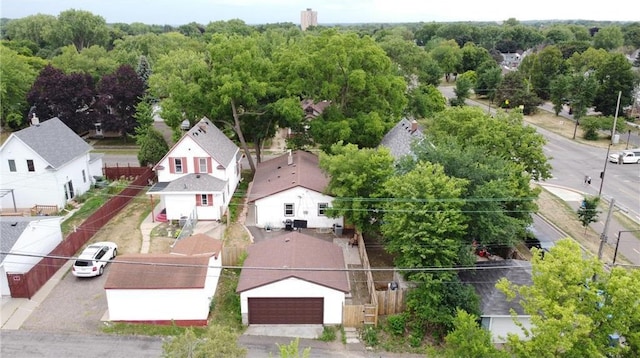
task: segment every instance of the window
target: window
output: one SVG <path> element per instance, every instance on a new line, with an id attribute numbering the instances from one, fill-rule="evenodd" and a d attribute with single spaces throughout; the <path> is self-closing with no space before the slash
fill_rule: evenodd
<path id="1" fill-rule="evenodd" d="M 201 173 L 208 173 L 207 160 L 207 158 L 199 158 L 198 168 L 199 168 L 198 172 Z"/>
<path id="2" fill-rule="evenodd" d="M 174 163 L 175 173 L 183 173 L 183 167 L 182 158 L 174 158 Z"/>
<path id="3" fill-rule="evenodd" d="M 287 216 L 293 216 L 294 214 L 294 204 L 292 203 L 288 203 L 284 204 L 284 215 Z"/>
<path id="4" fill-rule="evenodd" d="M 213 205 L 213 195 L 211 194 L 196 194 L 196 206 L 209 206 Z"/>
<path id="5" fill-rule="evenodd" d="M 82 174 L 83 182 L 86 183 L 86 175 L 85 170 L 82 170 Z"/>
<path id="6" fill-rule="evenodd" d="M 318 206 L 318 216 L 326 216 L 326 211 L 328 207 L 328 203 L 319 203 Z"/>
<path id="7" fill-rule="evenodd" d="M 10 172 L 16 172 L 16 165 L 15 160 L 11 159 L 9 159 L 8 162 Z"/>
<path id="8" fill-rule="evenodd" d="M 35 172 L 35 170 L 34 161 L 32 160 L 27 160 L 27 167 L 29 172 Z"/>

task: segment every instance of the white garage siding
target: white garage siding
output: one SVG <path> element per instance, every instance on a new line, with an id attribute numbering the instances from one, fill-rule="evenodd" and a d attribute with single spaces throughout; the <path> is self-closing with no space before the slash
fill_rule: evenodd
<path id="1" fill-rule="evenodd" d="M 273 298 L 282 297 L 288 297 L 292 298 L 297 297 L 303 298 L 316 297 L 324 297 L 324 310 L 323 325 L 342 324 L 342 308 L 345 301 L 345 293 L 306 281 L 295 278 L 289 278 L 277 282 L 242 292 L 240 295 L 242 319 L 243 324 L 248 325 L 248 297 L 255 297 Z"/>
<path id="2" fill-rule="evenodd" d="M 514 318 L 510 316 L 493 316 L 489 317 L 482 317 L 483 327 L 489 330 L 491 333 L 493 343 L 506 343 L 508 334 L 517 334 L 522 339 L 527 339 L 524 334 L 521 328 L 514 322 Z M 527 329 L 531 329 L 532 326 L 530 316 L 517 316 L 518 321 Z"/>

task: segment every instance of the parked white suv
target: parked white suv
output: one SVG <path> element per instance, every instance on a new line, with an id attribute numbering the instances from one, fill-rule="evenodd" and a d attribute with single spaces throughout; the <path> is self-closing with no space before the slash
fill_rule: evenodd
<path id="1" fill-rule="evenodd" d="M 102 275 L 105 267 L 109 261 L 116 257 L 117 253 L 117 245 L 112 242 L 97 242 L 86 247 L 74 263 L 72 267 L 72 272 L 75 277 L 90 277 Z"/>
<path id="2" fill-rule="evenodd" d="M 619 163 L 621 157 L 622 159 L 622 164 L 633 163 L 640 164 L 640 149 L 634 149 L 632 150 L 625 150 L 620 153 L 610 154 L 609 161 L 615 163 Z"/>

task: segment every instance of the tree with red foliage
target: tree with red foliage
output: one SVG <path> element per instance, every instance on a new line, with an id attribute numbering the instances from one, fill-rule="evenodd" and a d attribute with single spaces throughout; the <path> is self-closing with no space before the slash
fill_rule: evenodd
<path id="1" fill-rule="evenodd" d="M 128 65 L 122 65 L 112 74 L 103 76 L 98 85 L 97 92 L 97 101 L 95 105 L 96 120 L 102 123 L 103 130 L 120 132 L 123 134 L 134 134 L 137 122 L 134 116 L 136 112 L 136 106 L 142 99 L 145 89 L 145 84 L 132 67 Z"/>
<path id="2" fill-rule="evenodd" d="M 27 100 L 30 106 L 35 106 L 35 113 L 41 121 L 47 120 L 56 117 L 60 118 L 65 124 L 77 133 L 81 133 L 93 127 L 93 122 L 91 118 L 91 106 L 94 102 L 95 90 L 94 81 L 90 75 L 77 73 L 66 74 L 61 70 L 49 65 L 40 72 L 27 96 Z"/>

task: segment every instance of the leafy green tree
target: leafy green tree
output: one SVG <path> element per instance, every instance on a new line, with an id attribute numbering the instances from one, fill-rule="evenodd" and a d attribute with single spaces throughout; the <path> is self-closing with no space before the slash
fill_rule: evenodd
<path id="1" fill-rule="evenodd" d="M 579 220 L 585 229 L 585 233 L 589 224 L 597 221 L 598 219 L 599 212 L 597 208 L 601 197 L 585 197 L 582 203 L 577 212 Z"/>
<path id="2" fill-rule="evenodd" d="M 611 25 L 599 29 L 599 30 L 593 37 L 593 42 L 596 49 L 614 50 L 620 47 L 624 44 L 624 36 L 620 27 L 615 25 Z"/>
<path id="3" fill-rule="evenodd" d="M 442 71 L 436 62 L 423 48 L 419 47 L 412 41 L 408 41 L 404 39 L 396 37 L 388 37 L 378 43 L 384 49 L 387 54 L 398 66 L 405 79 L 410 83 L 416 79 L 419 83 L 424 84 L 438 85 L 443 75 Z"/>
<path id="4" fill-rule="evenodd" d="M 140 147 L 137 157 L 141 166 L 154 165 L 158 163 L 168 152 L 169 148 L 161 132 L 151 126 L 146 129 L 146 133 L 139 135 L 137 142 Z"/>
<path id="5" fill-rule="evenodd" d="M 598 82 L 598 89 L 593 104 L 596 110 L 607 116 L 616 114 L 617 104 L 618 93 L 621 92 L 620 108 L 624 108 L 634 102 L 632 97 L 635 78 L 631 64 L 622 53 L 614 53 L 609 55 L 606 61 L 596 69 L 595 77 Z"/>
<path id="6" fill-rule="evenodd" d="M 384 185 L 386 195 L 389 199 L 384 205 L 383 222 L 381 226 L 386 250 L 395 256 L 395 266 L 406 268 L 435 267 L 453 267 L 458 261 L 459 253 L 462 248 L 466 225 L 466 218 L 462 211 L 464 204 L 461 195 L 469 181 L 447 176 L 441 165 L 421 162 L 406 174 L 389 178 Z M 418 277 L 419 273 L 409 274 L 411 279 Z"/>
<path id="7" fill-rule="evenodd" d="M 134 117 L 137 123 L 134 136 L 138 145 L 141 145 L 141 141 L 146 134 L 148 129 L 152 127 L 154 120 L 153 106 L 152 106 L 150 96 L 145 96 L 135 107 Z"/>
<path id="8" fill-rule="evenodd" d="M 475 145 L 484 149 L 487 154 L 494 155 L 504 159 L 513 161 L 522 165 L 526 173 L 534 180 L 548 179 L 551 175 L 551 167 L 543 151 L 545 140 L 533 127 L 523 125 L 522 115 L 517 113 L 499 114 L 494 117 L 487 115 L 481 108 L 463 107 L 461 108 L 452 108 L 442 113 L 428 124 L 428 130 L 436 141 L 435 145 L 439 146 L 438 137 L 447 142 L 449 136 L 453 136 L 466 145 Z"/>
<path id="9" fill-rule="evenodd" d="M 625 46 L 629 46 L 633 48 L 640 48 L 640 22 L 634 22 L 627 24 L 623 25 L 621 29 L 624 37 L 624 42 Z"/>
<path id="10" fill-rule="evenodd" d="M 461 50 L 461 62 L 459 72 L 463 73 L 467 71 L 477 71 L 484 63 L 489 62 L 494 62 L 489 52 L 484 48 L 480 47 L 475 44 L 471 42 L 466 42 Z"/>
<path id="11" fill-rule="evenodd" d="M 524 75 L 529 77 L 534 90 L 538 97 L 545 99 L 550 99 L 549 89 L 551 80 L 563 72 L 564 59 L 561 51 L 555 46 L 546 46 L 543 50 L 536 54 L 526 56 L 523 60 L 519 70 L 524 72 Z"/>
<path id="12" fill-rule="evenodd" d="M 85 47 L 82 51 L 78 52 L 72 44 L 61 48 L 61 53 L 51 59 L 51 64 L 67 73 L 86 73 L 91 74 L 93 78 L 97 81 L 103 76 L 113 73 L 119 66 L 116 60 L 112 58 L 105 48 L 97 45 L 93 45 L 89 47 Z"/>
<path id="13" fill-rule="evenodd" d="M 335 197 L 328 215 L 344 216 L 346 222 L 354 225 L 357 230 L 368 233 L 375 232 L 382 216 L 381 205 L 374 199 L 382 196 L 382 186 L 393 173 L 393 166 L 394 160 L 388 149 L 384 148 L 373 149 L 369 148 L 358 149 L 357 145 L 339 143 L 332 146 L 330 154 L 320 153 L 319 163 L 321 168 L 329 175 L 330 181 L 326 189 L 327 193 Z"/>
<path id="14" fill-rule="evenodd" d="M 472 286 L 461 283 L 457 275 L 447 272 L 434 274 L 425 273 L 420 275 L 417 287 L 407 292 L 407 314 L 408 318 L 407 325 L 410 331 L 409 344 L 416 347 L 421 345 L 426 334 L 430 334 L 434 338 L 439 341 L 454 328 L 454 322 L 458 308 L 475 315 L 479 315 L 479 299 Z"/>
<path id="15" fill-rule="evenodd" d="M 571 41 L 575 40 L 575 35 L 573 31 L 566 25 L 562 24 L 558 24 L 550 27 L 544 31 L 545 38 L 547 43 L 552 44 L 557 44 Z"/>
<path id="16" fill-rule="evenodd" d="M 430 117 L 437 113 L 444 111 L 446 107 L 446 99 L 436 87 L 432 85 L 422 85 L 422 84 L 409 91 L 409 103 L 407 109 L 409 116 L 416 118 L 425 118 Z"/>
<path id="17" fill-rule="evenodd" d="M 62 12 L 58 15 L 57 20 L 53 25 L 51 32 L 52 41 L 58 48 L 66 45 L 73 44 L 79 53 L 86 47 L 97 45 L 106 46 L 109 32 L 105 19 L 88 11 L 71 9 Z"/>
<path id="18" fill-rule="evenodd" d="M 480 327 L 478 323 L 478 317 L 468 313 L 461 309 L 457 309 L 455 318 L 453 322 L 453 330 L 446 335 L 445 340 L 446 344 L 445 353 L 446 357 L 453 358 L 463 357 L 474 358 L 487 358 L 508 357 L 507 352 L 497 349 L 491 341 L 491 335 L 489 331 Z"/>
<path id="19" fill-rule="evenodd" d="M 45 64 L 43 60 L 20 55 L 14 51 L 3 46 L 0 46 L 0 57 L 2 60 L 2 66 L 0 66 L 0 120 L 3 126 L 11 127 L 16 129 L 21 127 L 24 122 L 29 106 L 26 97 L 38 74 Z"/>
<path id="20" fill-rule="evenodd" d="M 560 75 L 553 79 L 550 83 L 550 100 L 553 104 L 553 107 L 555 115 L 558 116 L 564 105 L 568 100 L 570 93 L 571 82 L 571 78 L 567 75 Z"/>
<path id="21" fill-rule="evenodd" d="M 523 105 L 523 114 L 531 114 L 537 112 L 537 106 L 543 103 L 543 101 L 531 88 L 530 82 L 521 71 L 516 71 L 505 74 L 495 92 L 495 102 L 504 108 L 518 108 Z"/>
<path id="22" fill-rule="evenodd" d="M 40 48 L 50 47 L 50 42 L 51 32 L 57 20 L 55 16 L 42 14 L 36 14 L 17 19 L 13 19 L 6 24 L 6 37 L 14 41 L 26 40 L 34 43 Z"/>
<path id="23" fill-rule="evenodd" d="M 314 141 L 325 150 L 338 141 L 357 144 L 361 147 L 375 147 L 390 128 L 395 125 L 404 111 L 407 101 L 405 94 L 407 86 L 403 78 L 397 75 L 397 71 L 383 49 L 368 36 L 360 37 L 354 32 L 340 33 L 334 29 L 306 35 L 301 42 L 286 47 L 277 55 L 278 73 L 284 74 L 278 79 L 286 89 L 286 95 L 312 99 L 316 101 L 326 100 L 331 102 L 333 109 L 327 110 L 319 117 L 310 122 L 310 131 Z"/>
<path id="24" fill-rule="evenodd" d="M 462 59 L 462 53 L 460 48 L 454 40 L 447 40 L 439 43 L 437 47 L 433 48 L 430 52 L 431 57 L 437 62 L 439 66 L 444 72 L 446 81 L 449 82 L 451 74 L 455 73 L 459 70 Z"/>
<path id="25" fill-rule="evenodd" d="M 588 110 L 591 106 L 595 98 L 598 84 L 594 76 L 587 74 L 583 75 L 579 74 L 575 74 L 570 79 L 570 94 L 569 98 L 572 112 L 575 120 L 576 120 L 576 128 L 582 118 L 586 115 Z M 575 139 L 575 129 L 573 138 Z"/>
<path id="26" fill-rule="evenodd" d="M 237 344 L 238 334 L 229 327 L 217 325 L 211 325 L 206 332 L 203 337 L 198 337 L 192 328 L 187 328 L 182 335 L 174 337 L 168 340 L 163 343 L 163 357 L 172 358 L 176 357 L 195 358 L 206 358 L 210 357 L 217 358 L 232 358 L 245 357 L 247 353 L 245 348 L 241 347 Z"/>
<path id="27" fill-rule="evenodd" d="M 467 138 L 450 138 L 430 138 L 414 146 L 415 161 L 436 163 L 442 166 L 447 176 L 466 179 L 469 183 L 461 196 L 465 201 L 463 211 L 468 223 L 464 242 L 470 245 L 474 240 L 505 256 L 509 254 L 505 249 L 515 246 L 521 234 L 531 222 L 530 213 L 537 210 L 535 199 L 540 191 L 530 186 L 530 178 L 521 165 L 511 160 L 487 153 L 486 149 L 476 144 L 466 144 Z M 497 136 L 504 136 L 500 128 L 494 128 L 491 132 Z M 434 147 L 431 143 L 438 143 Z"/>
<path id="28" fill-rule="evenodd" d="M 456 81 L 456 85 L 454 91 L 456 97 L 450 100 L 450 104 L 453 106 L 464 106 L 466 100 L 470 97 L 471 93 L 470 92 L 473 87 L 474 83 L 469 77 L 460 76 Z"/>
<path id="29" fill-rule="evenodd" d="M 477 69 L 477 80 L 474 87 L 474 91 L 477 96 L 489 98 L 493 103 L 496 91 L 502 79 L 502 70 L 494 61 L 484 63 Z"/>
<path id="30" fill-rule="evenodd" d="M 531 315 L 532 328 L 521 328 L 528 337 L 525 341 L 512 333 L 508 337 L 507 350 L 516 356 L 527 357 L 633 357 L 638 355 L 640 318 L 640 271 L 616 267 L 606 272 L 601 262 L 592 257 L 586 257 L 576 241 L 568 238 L 556 242 L 554 247 L 542 257 L 536 254 L 532 261 L 532 276 L 533 284 L 529 286 L 517 286 L 503 279 L 496 286 L 512 300 L 517 299 L 527 314 Z M 624 337 L 627 343 L 610 345 L 611 335 L 615 334 Z"/>

